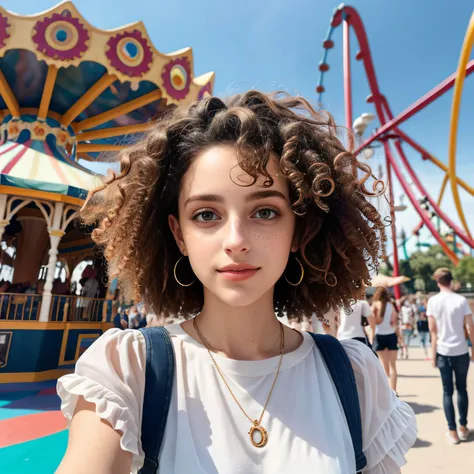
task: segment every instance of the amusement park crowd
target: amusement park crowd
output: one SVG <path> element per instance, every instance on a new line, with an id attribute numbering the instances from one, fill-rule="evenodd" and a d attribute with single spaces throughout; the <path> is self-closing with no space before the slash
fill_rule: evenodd
<path id="1" fill-rule="evenodd" d="M 99 295 L 100 287 L 96 271 L 92 265 L 87 265 L 78 281 L 72 281 L 70 277 L 60 276 L 54 279 L 52 286 L 53 304 L 52 313 L 56 319 L 73 320 L 83 319 L 85 316 L 89 319 L 99 319 L 99 311 L 94 311 L 95 315 L 87 315 L 87 310 L 93 303 L 93 299 Z M 34 320 L 38 318 L 45 282 L 44 274 L 35 282 L 19 282 L 13 283 L 8 280 L 0 280 L 0 319 L 11 319 Z M 74 298 L 72 305 L 67 302 Z M 62 314 L 66 308 L 66 315 Z"/>
<path id="2" fill-rule="evenodd" d="M 418 337 L 420 344 L 424 351 L 426 361 L 431 361 L 432 366 L 439 369 L 443 388 L 443 405 L 448 427 L 446 437 L 449 444 L 455 445 L 467 440 L 471 434 L 467 426 L 468 405 L 467 378 L 470 362 L 474 363 L 474 331 L 473 312 L 466 298 L 452 290 L 454 281 L 451 271 L 446 268 L 438 268 L 432 276 L 441 291 L 428 299 L 420 296 L 406 295 L 397 301 L 385 287 L 378 288 L 373 296 L 368 296 L 368 301 L 362 300 L 354 304 L 351 312 L 342 310 L 336 315 L 332 329 L 329 325 L 323 329 L 341 340 L 350 338 L 357 340 L 371 347 L 380 359 L 392 389 L 397 392 L 397 359 L 409 359 L 409 346 L 414 337 Z M 456 422 L 453 400 L 454 388 L 456 389 L 459 420 L 459 426 Z"/>
<path id="3" fill-rule="evenodd" d="M 119 306 L 113 320 L 114 327 L 121 330 L 128 329 L 138 329 L 153 325 L 164 325 L 163 321 L 159 321 L 155 314 L 147 312 L 145 305 L 142 303 L 135 305 L 131 305 L 128 307 L 124 305 Z"/>

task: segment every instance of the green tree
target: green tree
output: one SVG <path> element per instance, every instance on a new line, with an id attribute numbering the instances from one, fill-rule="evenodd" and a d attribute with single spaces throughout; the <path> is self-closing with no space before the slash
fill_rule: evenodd
<path id="1" fill-rule="evenodd" d="M 413 277 L 414 279 L 414 274 L 413 270 L 410 265 L 410 260 L 399 260 L 399 274 L 413 279 L 403 284 L 411 294 L 415 291 L 414 282 Z M 379 269 L 379 274 L 390 276 L 393 276 L 394 269 L 391 261 L 387 260 L 382 262 Z"/>
<path id="2" fill-rule="evenodd" d="M 384 275 L 391 276 L 393 272 L 393 269 L 391 264 L 389 260 L 384 260 L 382 261 L 381 261 L 378 273 Z"/>
<path id="3" fill-rule="evenodd" d="M 460 261 L 458 265 L 454 270 L 453 274 L 454 278 L 460 282 L 464 286 L 468 284 L 474 286 L 474 257 L 470 256 L 464 256 Z"/>
<path id="4" fill-rule="evenodd" d="M 420 289 L 424 287 L 425 291 L 437 291 L 437 284 L 432 280 L 432 276 L 435 270 L 440 267 L 446 267 L 453 270 L 452 264 L 439 245 L 431 246 L 427 251 L 417 251 L 410 256 L 409 265 L 413 272 L 412 276 Z"/>
<path id="5" fill-rule="evenodd" d="M 417 289 L 415 285 L 415 274 L 411 266 L 410 261 L 411 260 L 401 260 L 400 263 L 400 275 L 403 275 L 410 278 L 411 280 L 405 283 L 404 284 L 407 289 L 410 293 L 414 293 Z"/>

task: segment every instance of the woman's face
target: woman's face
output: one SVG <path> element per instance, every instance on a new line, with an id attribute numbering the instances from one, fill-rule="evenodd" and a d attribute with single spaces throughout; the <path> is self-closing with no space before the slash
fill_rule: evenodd
<path id="1" fill-rule="evenodd" d="M 236 152 L 230 146 L 214 146 L 197 156 L 182 181 L 179 199 L 179 219 L 169 216 L 169 223 L 181 252 L 188 256 L 194 273 L 204 286 L 205 290 L 230 306 L 248 306 L 273 290 L 273 286 L 283 273 L 288 261 L 290 250 L 296 250 L 293 244 L 295 224 L 295 217 L 289 202 L 288 186 L 285 178 L 280 175 L 277 159 L 271 160 L 267 168 L 274 181 L 271 187 L 262 187 L 264 178 L 260 177 L 255 184 L 248 186 L 253 179 L 239 167 Z M 176 272 L 179 279 L 179 265 Z"/>

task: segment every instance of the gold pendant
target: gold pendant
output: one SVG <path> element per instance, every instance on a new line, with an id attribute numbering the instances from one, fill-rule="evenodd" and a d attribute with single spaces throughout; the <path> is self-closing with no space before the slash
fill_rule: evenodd
<path id="1" fill-rule="evenodd" d="M 263 447 L 267 444 L 268 440 L 268 434 L 266 430 L 261 426 L 259 424 L 258 420 L 254 420 L 254 426 L 252 426 L 249 432 L 251 442 L 254 446 L 259 448 Z"/>

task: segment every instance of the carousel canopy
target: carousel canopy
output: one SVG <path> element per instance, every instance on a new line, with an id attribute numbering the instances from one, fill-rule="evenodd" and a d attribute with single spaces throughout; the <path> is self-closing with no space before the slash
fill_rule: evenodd
<path id="1" fill-rule="evenodd" d="M 96 176 L 76 163 L 77 159 L 96 160 L 101 152 L 114 153 L 135 140 L 150 126 L 150 121 L 160 117 L 169 107 L 189 103 L 212 93 L 214 74 L 210 73 L 195 78 L 193 74 L 193 59 L 191 49 L 184 49 L 171 54 L 163 54 L 154 47 L 142 22 L 107 31 L 97 29 L 86 21 L 71 2 L 65 2 L 47 11 L 33 16 L 20 16 L 0 8 L 0 154 L 1 192 L 6 192 L 5 186 L 42 190 L 79 197 L 82 190 L 88 190 L 96 185 Z"/>
<path id="2" fill-rule="evenodd" d="M 86 195 L 85 191 L 93 188 L 99 184 L 97 177 L 93 175 L 85 168 L 75 162 L 65 153 L 53 143 L 48 144 L 47 141 L 33 140 L 28 140 L 23 143 L 8 141 L 0 145 L 0 167 L 1 171 L 0 180 L 1 185 L 17 187 L 34 190 L 64 194 L 73 197 L 85 199 Z"/>

